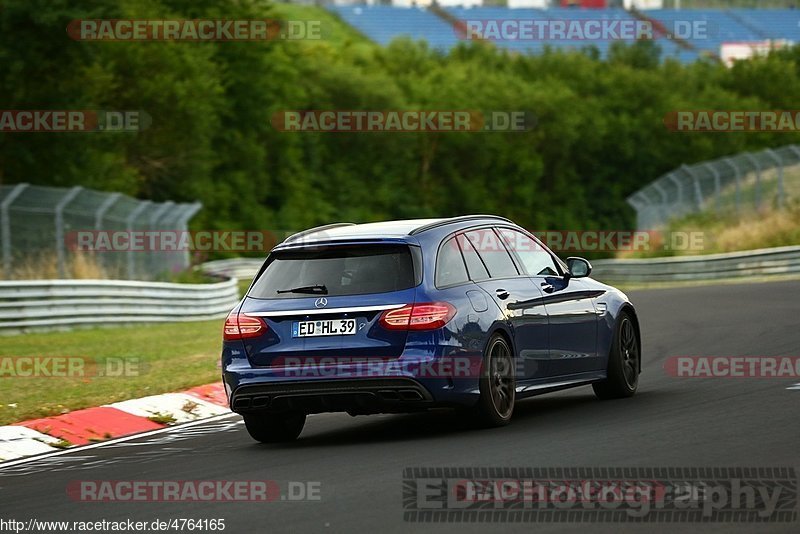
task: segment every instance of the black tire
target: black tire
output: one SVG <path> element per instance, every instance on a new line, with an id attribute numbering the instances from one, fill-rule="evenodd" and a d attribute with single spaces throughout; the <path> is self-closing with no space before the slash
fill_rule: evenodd
<path id="1" fill-rule="evenodd" d="M 632 397 L 638 389 L 638 380 L 640 368 L 640 354 L 641 346 L 632 317 L 628 312 L 622 312 L 616 326 L 608 361 L 607 372 L 607 379 L 593 384 L 593 388 L 597 397 L 604 400 L 609 399 Z"/>
<path id="2" fill-rule="evenodd" d="M 307 414 L 294 412 L 289 413 L 248 415 L 243 415 L 246 428 L 251 437 L 257 441 L 264 443 L 274 443 L 294 441 L 300 434 L 304 426 Z"/>
<path id="3" fill-rule="evenodd" d="M 474 411 L 481 426 L 495 427 L 507 425 L 510 421 L 513 414 L 515 399 L 515 371 L 513 355 L 510 346 L 503 336 L 495 334 L 489 341 L 484 355 L 479 382 L 480 397 Z"/>

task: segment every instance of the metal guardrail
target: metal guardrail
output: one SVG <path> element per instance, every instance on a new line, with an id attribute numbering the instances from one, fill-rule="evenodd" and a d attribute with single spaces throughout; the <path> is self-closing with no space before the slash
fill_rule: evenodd
<path id="1" fill-rule="evenodd" d="M 714 280 L 752 276 L 786 275 L 800 272 L 800 246 L 771 248 L 697 256 L 674 256 L 662 258 L 608 260 L 592 260 L 592 278 L 606 282 L 632 282 L 636 283 L 659 282 L 672 282 L 698 280 Z M 234 258 L 209 262 L 202 264 L 202 270 L 209 274 L 234 277 L 243 280 L 251 279 L 255 276 L 264 260 L 256 258 Z"/>
<path id="2" fill-rule="evenodd" d="M 605 282 L 619 282 L 638 283 L 680 281 L 696 281 L 757 276 L 782 275 L 800 273 L 800 246 L 783 247 L 737 252 L 692 256 L 682 256 L 646 259 L 616 259 L 592 261 L 593 268 L 592 277 Z M 209 274 L 247 279 L 253 278 L 263 263 L 263 259 L 235 258 L 204 263 L 201 269 Z"/>
<path id="3" fill-rule="evenodd" d="M 222 318 L 239 302 L 237 279 L 232 279 L 212 284 L 192 284 L 107 280 L 68 280 L 6 281 L 0 282 L 0 333 L 12 333 L 30 329 L 43 329 L 89 325 L 191 321 Z"/>
<path id="4" fill-rule="evenodd" d="M 253 279 L 264 262 L 264 258 L 230 258 L 232 259 L 216 260 L 207 262 L 201 265 L 201 270 L 207 274 L 215 276 L 231 277 L 243 280 L 249 280 Z"/>
<path id="5" fill-rule="evenodd" d="M 800 272 L 800 245 L 774 248 L 696 256 L 683 256 L 647 259 L 622 259 L 593 261 L 592 277 L 605 282 L 622 282 L 637 283 L 683 281 L 697 281 L 736 278 L 752 276 L 787 275 Z"/>

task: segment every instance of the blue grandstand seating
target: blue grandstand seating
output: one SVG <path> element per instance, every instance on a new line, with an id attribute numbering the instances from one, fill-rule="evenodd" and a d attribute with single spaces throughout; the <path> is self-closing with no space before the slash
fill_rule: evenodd
<path id="1" fill-rule="evenodd" d="M 512 19 L 545 20 L 549 19 L 545 11 L 538 9 L 511 9 L 499 7 L 482 7 L 478 8 L 449 8 L 445 10 L 459 20 L 497 20 Z M 521 52 L 535 53 L 540 52 L 547 46 L 554 46 L 553 42 L 545 40 L 529 41 L 523 41 L 497 40 L 492 42 L 500 47 Z"/>
<path id="2" fill-rule="evenodd" d="M 800 42 L 800 10 L 792 9 L 731 9 L 731 13 L 739 18 L 750 26 L 758 30 L 760 34 L 769 39 L 785 39 L 797 42 Z"/>
<path id="3" fill-rule="evenodd" d="M 331 10 L 339 15 L 344 21 L 353 26 L 370 39 L 382 45 L 387 44 L 393 39 L 402 35 L 408 36 L 416 40 L 423 39 L 427 41 L 431 47 L 444 50 L 448 50 L 457 44 L 459 40 L 453 27 L 433 13 L 423 9 L 415 8 L 400 8 L 388 6 L 330 6 Z"/>
<path id="4" fill-rule="evenodd" d="M 761 41 L 767 39 L 786 39 L 800 42 L 800 10 L 784 9 L 693 9 L 681 10 L 657 9 L 642 12 L 648 17 L 659 22 L 668 30 L 672 30 L 678 21 L 705 21 L 707 36 L 694 35 L 685 40 L 695 49 L 688 49 L 663 36 L 657 36 L 656 43 L 662 48 L 662 57 L 676 59 L 682 62 L 693 62 L 703 55 L 718 54 L 722 42 Z M 453 27 L 434 13 L 418 8 L 402 8 L 387 6 L 329 6 L 331 10 L 378 44 L 386 44 L 398 36 L 405 35 L 415 39 L 424 39 L 434 48 L 448 50 L 461 41 Z M 511 9 L 503 7 L 487 7 L 465 8 L 445 8 L 449 14 L 460 20 L 503 20 L 516 19 L 539 20 L 597 20 L 601 19 L 620 20 L 636 20 L 630 13 L 620 8 L 594 9 L 555 8 L 547 9 Z M 522 53 L 537 53 L 548 47 L 555 49 L 579 49 L 593 45 L 606 58 L 612 41 L 518 40 L 495 40 L 494 44 L 502 48 Z"/>
<path id="5" fill-rule="evenodd" d="M 705 21 L 705 28 L 701 28 L 705 35 L 695 34 L 685 40 L 699 50 L 706 50 L 718 55 L 721 43 L 726 42 L 763 40 L 764 36 L 739 20 L 726 10 L 704 9 L 678 10 L 661 9 L 645 11 L 647 16 L 660 22 L 669 30 L 673 30 L 680 22 L 689 21 Z"/>

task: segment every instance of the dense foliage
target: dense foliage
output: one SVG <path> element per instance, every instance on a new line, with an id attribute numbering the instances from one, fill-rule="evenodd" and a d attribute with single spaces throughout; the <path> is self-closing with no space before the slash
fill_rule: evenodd
<path id="1" fill-rule="evenodd" d="M 146 110 L 154 123 L 141 133 L 0 133 L 0 181 L 66 186 L 76 184 L 157 200 L 201 200 L 205 207 L 192 224 L 203 228 L 295 229 L 336 220 L 361 221 L 481 212 L 505 214 L 532 229 L 624 228 L 633 224 L 633 214 L 624 197 L 673 167 L 744 150 L 796 142 L 796 134 L 693 134 L 668 132 L 663 123 L 665 113 L 679 109 L 794 109 L 800 100 L 800 48 L 729 68 L 707 61 L 688 66 L 658 60 L 658 47 L 646 42 L 633 47 L 615 47 L 608 61 L 600 61 L 592 50 L 528 56 L 505 53 L 488 44 L 465 44 L 444 55 L 419 43 L 401 39 L 386 48 L 373 45 L 316 8 L 302 8 L 309 19 L 325 15 L 323 33 L 332 38 L 320 41 L 226 42 L 82 42 L 70 40 L 65 29 L 71 20 L 81 18 L 265 18 L 286 8 L 252 0 L 7 0 L 0 9 L 0 95 L 3 109 L 67 109 Z M 294 133 L 277 131 L 269 123 L 274 112 L 299 109 L 428 109 L 529 110 L 537 116 L 537 126 L 527 133 Z"/>

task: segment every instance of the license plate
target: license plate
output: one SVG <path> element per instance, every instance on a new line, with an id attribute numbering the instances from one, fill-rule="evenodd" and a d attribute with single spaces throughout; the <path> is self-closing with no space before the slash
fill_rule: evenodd
<path id="1" fill-rule="evenodd" d="M 323 336 L 346 335 L 352 335 L 356 333 L 356 319 L 334 319 L 332 320 L 325 320 L 303 321 L 293 322 L 292 329 L 292 337 L 306 337 Z"/>

